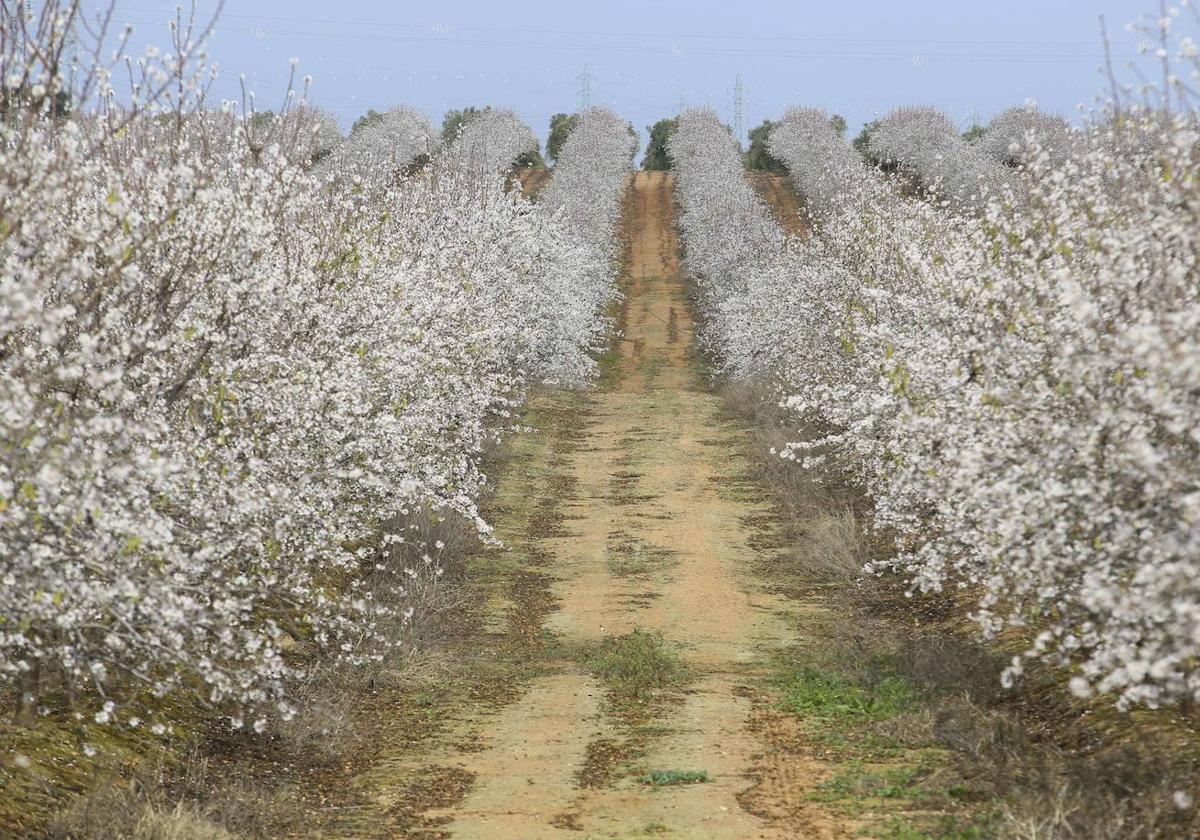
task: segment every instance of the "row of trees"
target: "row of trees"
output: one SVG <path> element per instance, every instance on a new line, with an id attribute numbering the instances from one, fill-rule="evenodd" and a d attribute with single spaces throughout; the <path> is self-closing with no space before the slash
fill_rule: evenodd
<path id="1" fill-rule="evenodd" d="M 0 78 L 38 93 L 0 119 L 0 440 L 0 682 L 19 691 L 19 719 L 70 708 L 89 725 L 160 726 L 161 697 L 182 692 L 242 727 L 290 714 L 289 688 L 311 661 L 372 662 L 401 641 L 420 589 L 441 574 L 440 544 L 424 542 L 418 525 L 426 515 L 463 517 L 488 533 L 475 505 L 486 480 L 479 461 L 484 445 L 511 425 L 513 410 L 533 382 L 573 385 L 590 377 L 612 286 L 616 210 L 611 199 L 586 235 L 572 219 L 594 212 L 596 195 L 618 191 L 629 166 L 624 124 L 585 119 L 564 147 L 560 166 L 587 171 L 558 188 L 554 208 L 532 205 L 505 187 L 504 171 L 537 141 L 510 113 L 484 109 L 445 145 L 421 115 L 405 108 L 379 113 L 345 140 L 331 137 L 329 117 L 297 103 L 270 119 L 207 102 L 202 26 L 174 27 L 169 49 L 143 57 L 137 99 L 123 102 L 110 86 L 111 67 L 99 59 L 83 70 L 81 86 L 98 106 L 63 117 L 52 106 L 65 81 L 56 68 L 78 4 L 47 3 L 19 40 L 4 31 Z"/>
<path id="2" fill-rule="evenodd" d="M 876 568 L 896 568 L 920 590 L 955 589 L 976 601 L 975 615 L 987 633 L 1024 626 L 1029 649 L 1012 661 L 1006 676 L 1014 679 L 1032 656 L 1071 666 L 1070 687 L 1079 694 L 1112 693 L 1123 706 L 1200 700 L 1200 544 L 1198 540 L 1200 441 L 1191 431 L 1200 406 L 1199 332 L 1200 135 L 1185 89 L 1161 92 L 1161 108 L 1113 110 L 1076 133 L 1047 116 L 1021 108 L 1000 116 L 978 145 L 968 144 L 945 118 L 924 109 L 902 109 L 882 120 L 866 148 L 897 174 L 870 167 L 818 110 L 793 109 L 769 135 L 768 151 L 786 165 L 813 218 L 814 236 L 798 242 L 766 228 L 770 218 L 741 180 L 738 147 L 712 112 L 686 112 L 669 147 L 678 179 L 688 257 L 711 315 L 708 339 L 733 375 L 767 374 L 782 383 L 781 399 L 819 435 L 795 441 L 787 456 L 837 466 L 871 494 L 878 536 L 892 540 L 896 552 Z M 750 246 L 731 251 L 729 227 L 750 232 Z M 1185 42 L 1181 60 L 1196 67 Z"/>
<path id="3" fill-rule="evenodd" d="M 1016 134 L 1027 128 L 1033 120 L 1047 132 L 1063 138 L 1070 128 L 1063 118 L 1046 115 L 1032 107 L 1023 106 L 1006 110 L 987 126 L 974 124 L 960 136 L 970 146 L 979 146 L 983 154 L 1009 166 L 1018 164 L 1006 153 Z M 770 152 L 768 141 L 772 132 L 780 126 L 780 122 L 767 119 L 749 132 L 744 161 L 746 169 L 786 174 L 787 166 Z M 538 148 L 524 152 L 518 160 L 518 166 L 540 166 L 555 162 L 566 139 L 578 124 L 579 113 L 559 113 L 551 116 L 544 160 Z M 671 160 L 667 150 L 668 143 L 678 124 L 678 118 L 663 118 L 647 128 L 649 140 L 641 165 L 645 170 L 666 170 L 671 168 Z M 887 170 L 894 169 L 894 160 L 877 152 L 881 140 L 874 139 L 883 121 L 874 120 L 865 124 L 852 141 L 853 147 L 872 165 Z M 444 115 L 441 131 L 443 142 L 450 143 L 470 120 L 489 109 L 469 106 L 460 109 L 452 109 Z M 369 108 L 352 126 L 351 136 L 382 118 L 382 113 Z M 835 134 L 845 139 L 848 128 L 845 118 L 837 113 L 828 117 Z M 943 116 L 929 109 L 909 109 L 923 113 L 923 119 L 946 120 Z M 257 115 L 258 120 L 269 120 L 275 116 L 271 111 Z"/>
<path id="4" fill-rule="evenodd" d="M 567 138 L 578 127 L 581 115 L 577 113 L 557 113 L 550 118 L 549 133 L 545 147 L 546 157 L 551 164 L 557 162 Z M 470 122 L 478 116 L 489 112 L 491 108 L 479 108 L 472 105 L 459 109 L 450 109 L 444 116 L 441 129 L 442 143 L 451 144 Z M 354 122 L 351 129 L 351 137 L 381 119 L 384 115 L 374 109 L 369 110 Z M 545 166 L 546 162 L 538 148 L 523 151 L 517 160 L 517 166 Z M 636 140 L 636 133 L 629 125 L 629 132 Z"/>
<path id="5" fill-rule="evenodd" d="M 750 131 L 744 161 L 745 168 L 756 171 L 766 171 L 778 173 L 786 173 L 786 166 L 769 152 L 767 145 L 769 134 L 779 124 L 770 120 L 766 120 Z M 641 167 L 647 170 L 667 170 L 671 168 L 671 156 L 669 152 L 669 143 L 679 124 L 679 117 L 663 119 L 648 127 L 649 142 Z M 846 119 L 836 114 L 830 117 L 831 124 L 840 136 L 844 136 L 847 128 Z"/>

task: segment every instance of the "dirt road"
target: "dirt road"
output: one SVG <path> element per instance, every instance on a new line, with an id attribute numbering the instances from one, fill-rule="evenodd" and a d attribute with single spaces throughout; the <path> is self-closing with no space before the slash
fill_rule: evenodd
<path id="1" fill-rule="evenodd" d="M 496 584 L 485 600 L 481 625 L 523 686 L 509 696 L 460 705 L 416 751 L 408 745 L 356 784 L 366 787 L 380 812 L 406 817 L 388 828 L 365 818 L 354 821 L 364 833 L 491 840 L 663 836 L 719 839 L 851 836 L 853 825 L 839 827 L 803 795 L 823 779 L 819 768 L 795 745 L 787 716 L 772 711 L 757 688 L 772 652 L 793 643 L 805 606 L 771 594 L 751 569 L 757 544 L 768 544 L 773 515 L 747 477 L 741 433 L 726 417 L 695 354 L 693 318 L 679 264 L 669 173 L 639 172 L 632 178 L 625 221 L 629 248 L 619 354 L 610 363 L 607 385 L 586 395 L 548 394 L 533 408 L 542 431 L 501 479 L 491 514 L 506 548 L 482 560 Z M 439 796 L 437 784 L 454 789 Z"/>

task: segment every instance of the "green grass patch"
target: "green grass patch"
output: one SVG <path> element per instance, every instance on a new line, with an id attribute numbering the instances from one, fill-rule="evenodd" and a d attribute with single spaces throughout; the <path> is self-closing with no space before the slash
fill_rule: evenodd
<path id="1" fill-rule="evenodd" d="M 599 646 L 584 656 L 585 665 L 600 679 L 605 682 L 616 699 L 620 701 L 646 701 L 681 685 L 687 677 L 687 670 L 675 654 L 667 645 L 661 635 L 638 629 L 627 635 L 605 639 Z"/>
<path id="2" fill-rule="evenodd" d="M 936 823 L 928 826 L 918 826 L 901 819 L 894 819 L 888 822 L 881 828 L 863 829 L 863 834 L 883 840 L 983 840 L 994 837 L 994 833 L 985 826 L 977 825 L 965 825 L 958 819 L 948 814 L 938 819 Z"/>
<path id="3" fill-rule="evenodd" d="M 619 382 L 622 376 L 621 333 L 624 327 L 625 315 L 624 308 L 626 299 L 622 298 L 612 302 L 607 308 L 607 316 L 613 327 L 609 332 L 609 339 L 603 350 L 592 355 L 597 366 L 596 384 L 603 390 L 612 390 Z"/>
<path id="4" fill-rule="evenodd" d="M 918 774 L 916 769 L 909 767 L 897 767 L 877 771 L 853 772 L 838 775 L 822 783 L 808 798 L 816 801 L 829 802 L 853 799 L 909 799 L 920 792 L 914 788 L 914 782 Z"/>
<path id="5" fill-rule="evenodd" d="M 656 354 L 652 356 L 644 356 L 639 366 L 640 371 L 645 378 L 647 385 L 652 384 L 657 378 L 667 364 L 667 360 L 664 356 Z"/>
<path id="6" fill-rule="evenodd" d="M 609 570 L 614 576 L 643 578 L 669 569 L 678 562 L 671 551 L 644 542 L 633 538 L 627 538 L 611 543 L 606 557 Z"/>
<path id="7" fill-rule="evenodd" d="M 804 666 L 789 670 L 779 678 L 778 684 L 782 694 L 781 706 L 799 715 L 829 720 L 854 721 L 888 719 L 912 710 L 919 700 L 919 693 L 913 684 L 898 676 L 885 676 L 868 684 L 857 682 L 844 675 L 810 666 Z"/>
<path id="8" fill-rule="evenodd" d="M 596 356 L 597 372 L 596 380 L 603 389 L 611 389 L 620 381 L 621 373 L 621 358 L 619 347 L 615 346 Z"/>
<path id="9" fill-rule="evenodd" d="M 653 769 L 640 778 L 644 784 L 659 787 L 695 784 L 708 782 L 710 778 L 706 770 L 697 770 Z"/>

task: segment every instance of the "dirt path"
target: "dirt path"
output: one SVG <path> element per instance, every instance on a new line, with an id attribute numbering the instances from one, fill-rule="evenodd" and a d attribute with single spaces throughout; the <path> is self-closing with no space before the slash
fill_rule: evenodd
<path id="1" fill-rule="evenodd" d="M 564 504 L 569 523 L 563 535 L 549 542 L 558 608 L 545 625 L 566 645 L 590 645 L 639 630 L 654 632 L 692 673 L 687 692 L 662 715 L 661 730 L 631 746 L 645 768 L 708 773 L 708 783 L 657 788 L 626 778 L 613 785 L 580 790 L 575 782 L 593 745 L 630 740 L 619 719 L 603 712 L 604 687 L 584 671 L 545 677 L 494 721 L 488 750 L 463 760 L 477 782 L 447 829 L 455 836 L 478 838 L 557 837 L 579 828 L 596 836 L 622 836 L 659 825 L 684 836 L 730 838 L 779 836 L 740 807 L 736 796 L 750 786 L 746 775 L 762 746 L 746 728 L 751 712 L 747 683 L 762 652 L 790 640 L 783 602 L 756 589 L 746 569 L 753 529 L 743 523 L 767 512 L 727 491 L 738 482 L 732 431 L 721 421 L 718 398 L 705 391 L 690 353 L 694 328 L 679 274 L 669 175 L 639 172 L 634 183 L 628 298 L 618 380 L 614 389 L 597 396 L 585 419 L 588 426 L 572 460 L 575 493 Z"/>
<path id="2" fill-rule="evenodd" d="M 16 745 L 18 757 L 46 750 L 67 788 L 90 791 L 66 812 L 91 826 L 77 836 L 109 837 L 143 807 L 193 823 L 192 811 L 253 837 L 354 840 L 631 840 L 650 837 L 726 840 L 959 838 L 993 836 L 998 819 L 1057 830 L 1051 816 L 1078 813 L 1086 837 L 1147 817 L 1166 827 L 1154 836 L 1200 836 L 1173 794 L 1197 776 L 1194 723 L 1089 708 L 1043 687 L 1015 697 L 997 692 L 1002 659 L 960 633 L 961 615 L 933 601 L 909 611 L 903 588 L 832 582 L 825 570 L 856 560 L 861 536 L 845 498 L 764 454 L 785 430 L 759 412 L 761 395 L 714 394 L 695 347 L 691 303 L 678 259 L 670 174 L 641 172 L 632 177 L 623 216 L 628 249 L 618 330 L 595 390 L 534 393 L 521 413 L 526 432 L 511 435 L 487 463 L 495 484 L 483 507 L 500 543 L 485 546 L 445 522 L 453 563 L 417 616 L 412 653 L 343 686 L 317 683 L 294 728 L 266 738 L 232 739 L 226 729 L 203 733 L 196 753 L 133 763 L 144 742 L 114 742 L 100 772 L 79 767 L 72 733 L 50 726 L 55 739 Z M 0 836 L 58 809 L 64 793 L 33 775 L 16 806 L 0 809 Z M 797 219 L 795 196 L 779 178 L 758 178 L 758 189 L 781 218 Z"/>
<path id="3" fill-rule="evenodd" d="M 514 168 L 511 176 L 520 186 L 523 195 L 531 200 L 536 198 L 540 192 L 550 181 L 552 177 L 553 170 L 545 166 L 523 166 Z"/>
<path id="4" fill-rule="evenodd" d="M 678 259 L 670 174 L 638 171 L 632 181 L 625 211 L 629 252 L 619 348 L 605 387 L 586 395 L 550 394 L 534 402 L 534 421 L 542 430 L 501 480 L 491 514 L 506 548 L 484 558 L 481 573 L 499 581 L 485 598 L 480 625 L 493 649 L 474 653 L 486 666 L 489 654 L 507 662 L 521 690 L 495 700 L 482 688 L 483 702 L 461 703 L 417 750 L 407 743 L 357 784 L 375 802 L 370 811 L 392 815 L 383 824 L 364 813 L 338 830 L 366 835 L 535 840 L 539 838 L 621 838 L 657 835 L 686 838 L 853 837 L 853 820 L 836 822 L 804 797 L 824 776 L 798 745 L 788 717 L 772 710 L 759 688 L 772 653 L 793 643 L 805 605 L 770 594 L 751 569 L 756 544 L 767 542 L 773 514 L 746 476 L 742 434 L 725 416 L 693 351 L 694 325 Z"/>
<path id="5" fill-rule="evenodd" d="M 783 229 L 794 235 L 801 236 L 807 235 L 808 229 L 799 198 L 788 176 L 767 171 L 746 171 L 746 178 L 770 208 Z"/>

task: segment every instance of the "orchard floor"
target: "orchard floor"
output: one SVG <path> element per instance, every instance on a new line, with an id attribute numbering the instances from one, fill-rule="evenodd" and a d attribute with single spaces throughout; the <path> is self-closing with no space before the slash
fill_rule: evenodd
<path id="1" fill-rule="evenodd" d="M 486 511 L 503 546 L 481 552 L 468 571 L 469 614 L 426 680 L 375 713 L 378 740 L 373 760 L 342 780 L 346 803 L 323 811 L 304 837 L 466 837 L 472 840 L 558 838 L 832 838 L 860 836 L 877 818 L 869 804 L 850 813 L 830 807 L 821 787 L 843 770 L 844 757 L 829 757 L 798 715 L 781 710 L 772 685 L 778 656 L 802 643 L 808 629 L 831 619 L 818 603 L 783 596 L 755 571 L 755 558 L 778 545 L 774 510 L 750 477 L 747 433 L 732 420 L 695 350 L 693 316 L 679 262 L 670 174 L 640 171 L 632 177 L 624 220 L 628 249 L 617 349 L 605 360 L 601 386 L 590 391 L 545 393 L 533 399 L 526 422 L 537 430 L 515 440 Z"/>

